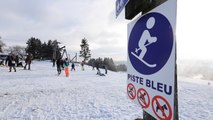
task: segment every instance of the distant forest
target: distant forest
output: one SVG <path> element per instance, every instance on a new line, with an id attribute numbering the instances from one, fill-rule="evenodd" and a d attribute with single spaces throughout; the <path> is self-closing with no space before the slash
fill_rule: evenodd
<path id="1" fill-rule="evenodd" d="M 116 71 L 127 71 L 127 68 L 125 64 L 121 64 L 117 65 L 115 64 L 112 58 L 107 58 L 101 59 L 103 58 L 96 58 L 98 59 L 91 58 L 88 62 L 87 64 L 95 68 L 100 67 L 98 68 L 103 68 L 104 66 L 109 70 L 118 72 Z"/>

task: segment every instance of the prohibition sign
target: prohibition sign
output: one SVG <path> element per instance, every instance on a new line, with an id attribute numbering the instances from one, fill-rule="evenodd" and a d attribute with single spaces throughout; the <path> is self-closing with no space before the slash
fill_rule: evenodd
<path id="1" fill-rule="evenodd" d="M 166 99 L 161 96 L 155 96 L 154 98 L 153 96 L 152 103 L 152 108 L 156 116 L 161 120 L 171 120 L 172 116 L 172 110 L 169 103 L 168 103 Z"/>
<path id="2" fill-rule="evenodd" d="M 140 88 L 137 92 L 137 98 L 139 103 L 142 107 L 143 108 L 148 108 L 150 104 L 150 98 L 146 90 L 142 88 Z"/>
<path id="3" fill-rule="evenodd" d="M 127 87 L 127 93 L 130 99 L 134 100 L 136 96 L 136 90 L 133 84 L 131 83 L 129 83 Z"/>

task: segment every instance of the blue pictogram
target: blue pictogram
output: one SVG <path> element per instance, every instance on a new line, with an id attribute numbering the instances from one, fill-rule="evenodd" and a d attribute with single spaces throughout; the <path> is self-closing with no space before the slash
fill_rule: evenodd
<path id="1" fill-rule="evenodd" d="M 129 38 L 128 49 L 128 53 L 130 61 L 132 65 L 139 73 L 148 75 L 153 74 L 160 70 L 167 62 L 170 56 L 173 46 L 173 32 L 172 27 L 170 23 L 166 17 L 159 13 L 149 13 L 138 20 L 131 31 Z"/>

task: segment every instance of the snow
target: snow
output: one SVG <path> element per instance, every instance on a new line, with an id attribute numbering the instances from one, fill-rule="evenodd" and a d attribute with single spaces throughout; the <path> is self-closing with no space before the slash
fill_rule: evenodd
<path id="1" fill-rule="evenodd" d="M 184 78 L 178 78 L 181 79 L 178 86 L 179 96 L 179 112 L 180 120 L 213 120 L 213 91 L 212 93 L 213 87 L 213 83 L 212 81 L 196 80 Z M 209 84 L 211 85 L 208 85 Z"/>
<path id="2" fill-rule="evenodd" d="M 110 72 L 105 76 L 100 76 L 96 75 L 96 70 L 92 70 L 93 67 L 85 66 L 85 71 L 82 71 L 80 66 L 76 66 L 76 71 L 71 71 L 70 77 L 65 77 L 63 70 L 60 76 L 57 75 L 56 67 L 52 67 L 52 63 L 48 61 L 33 61 L 31 68 L 31 70 L 25 70 L 22 68 L 17 68 L 17 72 L 8 72 L 9 68 L 4 66 L 0 67 L 0 119 L 3 120 L 47 120 L 120 120 L 131 120 L 143 117 L 142 109 L 131 101 L 127 96 L 126 91 L 127 76 L 125 72 Z M 213 81 L 207 80 L 196 80 L 184 77 L 178 77 L 179 116 L 180 120 L 213 120 Z"/>

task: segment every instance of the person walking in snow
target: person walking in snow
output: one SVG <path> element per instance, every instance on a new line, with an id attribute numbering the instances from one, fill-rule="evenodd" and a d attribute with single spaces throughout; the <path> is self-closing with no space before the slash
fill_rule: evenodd
<path id="1" fill-rule="evenodd" d="M 71 66 L 71 71 L 74 70 L 75 72 L 75 64 L 73 62 Z"/>
<path id="2" fill-rule="evenodd" d="M 28 54 L 26 59 L 25 60 L 25 64 L 24 68 L 25 70 L 28 65 L 28 70 L 30 70 L 30 66 L 31 64 L 32 58 L 31 54 Z"/>
<path id="3" fill-rule="evenodd" d="M 19 56 L 17 54 L 15 57 L 16 67 L 18 67 L 19 63 Z"/>
<path id="4" fill-rule="evenodd" d="M 68 76 L 69 78 L 69 67 L 68 69 L 69 65 L 69 62 L 67 57 L 64 61 L 64 65 L 62 66 L 64 66 L 64 70 L 67 78 Z"/>
<path id="5" fill-rule="evenodd" d="M 107 68 L 105 64 L 103 67 L 105 71 L 105 74 L 107 74 Z"/>
<path id="6" fill-rule="evenodd" d="M 84 72 L 84 61 L 82 61 L 81 64 L 82 69 Z"/>
<path id="7" fill-rule="evenodd" d="M 8 64 L 9 68 L 9 71 L 10 73 L 13 67 L 14 71 L 15 72 L 16 72 L 15 63 L 15 58 L 11 55 L 13 54 L 9 54 L 6 59 L 5 65 L 6 64 Z"/>
<path id="8" fill-rule="evenodd" d="M 62 63 L 61 57 L 59 57 L 56 62 L 58 75 L 62 74 L 61 73 L 61 61 Z"/>

